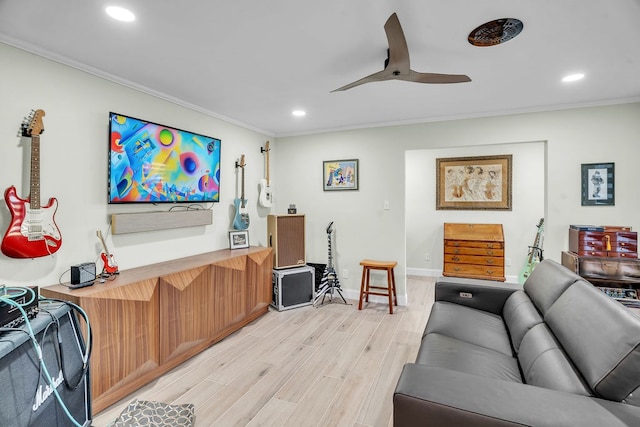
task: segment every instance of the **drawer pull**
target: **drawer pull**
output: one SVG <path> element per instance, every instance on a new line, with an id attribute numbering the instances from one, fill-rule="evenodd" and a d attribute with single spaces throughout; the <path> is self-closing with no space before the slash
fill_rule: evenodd
<path id="1" fill-rule="evenodd" d="M 493 275 L 494 273 L 494 271 L 492 270 L 487 270 L 486 273 L 490 275 Z"/>
<path id="2" fill-rule="evenodd" d="M 459 242 L 453 242 L 453 246 L 457 247 L 461 245 L 460 244 Z"/>
<path id="3" fill-rule="evenodd" d="M 492 259 L 488 259 L 485 261 L 489 264 L 493 264 L 494 260 Z"/>
<path id="4" fill-rule="evenodd" d="M 494 252 L 492 250 L 488 250 L 490 251 L 487 251 L 487 255 L 491 255 L 490 256 L 494 255 Z"/>
<path id="5" fill-rule="evenodd" d="M 458 267 L 454 267 L 454 271 L 458 272 L 459 270 L 460 272 L 460 268 Z"/>
<path id="6" fill-rule="evenodd" d="M 460 250 L 459 249 L 455 249 L 454 252 L 455 254 L 459 254 L 460 252 Z"/>
<path id="7" fill-rule="evenodd" d="M 459 261 L 460 259 L 459 257 L 455 256 L 453 256 L 452 259 L 454 261 Z"/>

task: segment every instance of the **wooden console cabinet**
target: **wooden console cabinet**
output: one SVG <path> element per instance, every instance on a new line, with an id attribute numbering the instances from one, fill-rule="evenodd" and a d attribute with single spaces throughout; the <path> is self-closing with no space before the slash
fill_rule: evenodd
<path id="1" fill-rule="evenodd" d="M 505 281 L 504 262 L 504 236 L 501 224 L 479 224 L 457 223 L 444 223 L 444 264 L 443 275 L 448 276 Z"/>
<path id="2" fill-rule="evenodd" d="M 562 265 L 584 278 L 596 286 L 628 288 L 640 289 L 640 259 L 636 259 L 617 257 L 607 257 L 585 256 L 569 251 L 562 251 Z"/>
<path id="3" fill-rule="evenodd" d="M 68 300 L 80 306 L 87 312 L 91 326 L 93 342 L 90 364 L 92 406 L 95 413 L 99 412 L 267 312 L 272 299 L 272 277 L 273 258 L 271 248 L 251 247 L 247 249 L 217 251 L 123 271 L 115 280 L 80 289 L 72 290 L 60 284 L 42 288 L 40 293 L 46 297 Z"/>

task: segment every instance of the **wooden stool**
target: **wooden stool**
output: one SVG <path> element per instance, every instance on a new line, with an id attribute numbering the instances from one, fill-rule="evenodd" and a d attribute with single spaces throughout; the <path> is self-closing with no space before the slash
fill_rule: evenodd
<path id="1" fill-rule="evenodd" d="M 358 309 L 362 309 L 363 296 L 368 303 L 370 295 L 388 296 L 389 300 L 389 310 L 390 314 L 393 314 L 393 305 L 397 305 L 397 296 L 395 282 L 394 269 L 397 264 L 395 261 L 384 261 L 364 260 L 359 263 L 363 268 L 363 272 L 362 277 L 360 293 Z M 387 270 L 387 287 L 375 286 L 370 286 L 370 270 Z M 388 292 L 372 292 L 371 289 L 380 290 L 385 290 Z"/>

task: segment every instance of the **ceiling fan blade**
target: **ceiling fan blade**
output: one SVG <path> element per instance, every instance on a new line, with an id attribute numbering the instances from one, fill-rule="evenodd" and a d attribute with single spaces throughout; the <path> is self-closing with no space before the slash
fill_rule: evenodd
<path id="1" fill-rule="evenodd" d="M 384 70 L 370 75 L 358 80 L 334 90 L 330 91 L 331 92 L 343 91 L 367 83 L 388 80 L 395 78 L 392 74 L 385 70 Z"/>
<path id="2" fill-rule="evenodd" d="M 409 75 L 410 69 L 410 61 L 408 48 L 405 36 L 402 28 L 396 13 L 393 13 L 388 19 L 385 24 L 384 27 L 388 42 L 388 58 L 385 64 L 385 69 L 391 69 L 394 75 Z"/>
<path id="3" fill-rule="evenodd" d="M 439 84 L 458 83 L 470 82 L 471 78 L 466 75 L 443 74 L 433 73 L 425 73 L 417 72 L 410 70 L 409 76 L 399 76 L 395 78 L 399 79 L 413 82 L 422 83 Z"/>
<path id="4" fill-rule="evenodd" d="M 410 61 L 408 48 L 405 36 L 396 13 L 393 13 L 386 21 L 384 27 L 388 42 L 387 58 L 385 62 L 385 66 L 383 70 L 331 91 L 334 92 L 347 90 L 366 83 L 390 80 L 401 80 L 421 83 L 440 84 L 469 82 L 472 80 L 468 76 L 463 75 L 428 73 L 416 72 L 410 69 Z"/>

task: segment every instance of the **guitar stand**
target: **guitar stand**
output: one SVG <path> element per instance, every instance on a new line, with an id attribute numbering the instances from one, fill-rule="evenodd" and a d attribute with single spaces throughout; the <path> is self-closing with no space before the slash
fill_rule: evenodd
<path id="1" fill-rule="evenodd" d="M 334 291 L 336 291 L 344 303 L 344 304 L 351 305 L 353 304 L 347 302 L 342 293 L 340 286 L 335 286 L 335 278 L 330 278 L 319 290 L 313 302 L 313 306 L 316 306 L 317 302 L 322 298 L 320 305 L 324 305 L 325 298 L 329 293 L 329 300 L 332 304 L 333 301 Z"/>

